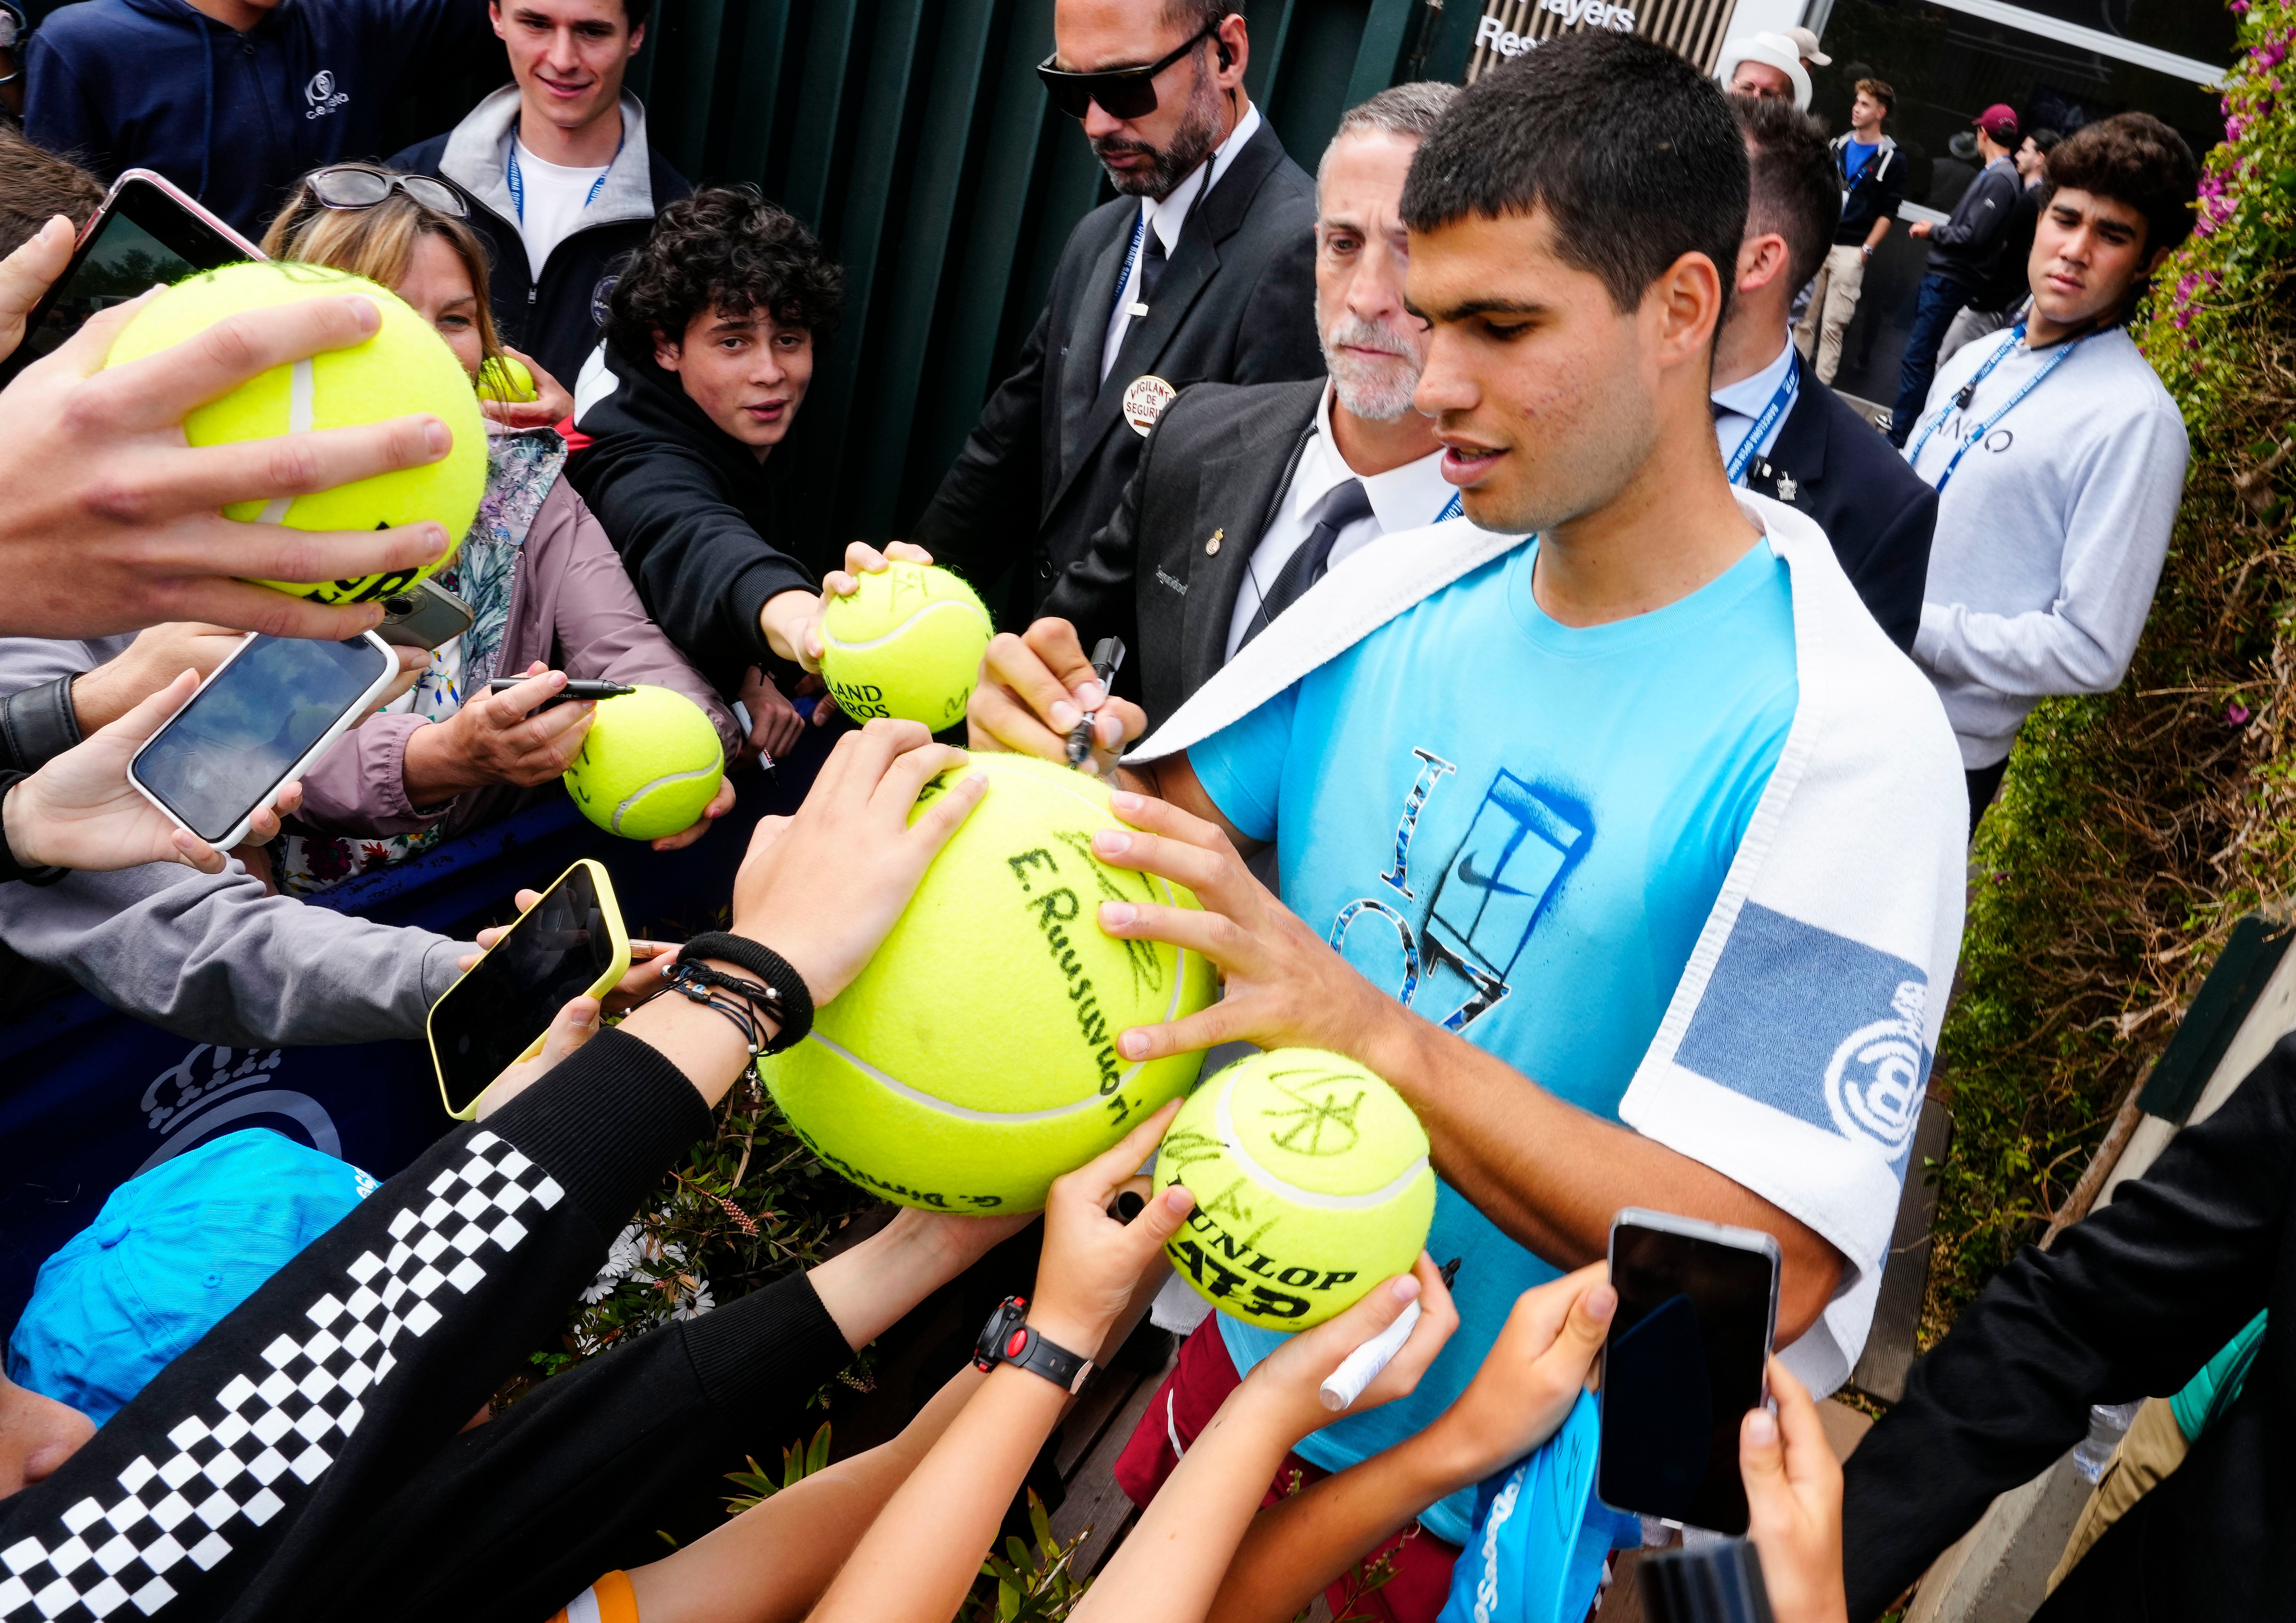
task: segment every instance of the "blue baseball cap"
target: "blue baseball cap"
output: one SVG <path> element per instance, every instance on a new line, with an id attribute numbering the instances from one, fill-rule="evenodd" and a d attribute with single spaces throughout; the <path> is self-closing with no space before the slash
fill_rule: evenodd
<path id="1" fill-rule="evenodd" d="M 244 1129 L 216 1138 L 144 1172 L 111 1194 L 94 1222 L 46 1259 L 8 1346 L 8 1376 L 19 1385 L 81 1411 L 100 1426 L 315 1238 L 330 1228 L 379 1184 L 363 1170 L 266 1129 Z"/>

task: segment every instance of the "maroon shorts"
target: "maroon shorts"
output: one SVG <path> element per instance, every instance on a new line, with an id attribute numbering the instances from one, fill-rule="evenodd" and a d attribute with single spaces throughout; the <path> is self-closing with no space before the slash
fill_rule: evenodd
<path id="1" fill-rule="evenodd" d="M 1154 1398 L 1114 1466 L 1117 1482 L 1134 1504 L 1145 1506 L 1177 1466 L 1181 1452 L 1191 1446 L 1241 1380 L 1212 1317 L 1208 1319 L 1183 1343 L 1174 1372 Z M 1333 1616 L 1375 1619 L 1380 1623 L 1434 1623 L 1447 1597 L 1459 1548 L 1414 1524 L 1367 1553 L 1356 1570 L 1325 1592 Z M 1262 1502 L 1267 1507 L 1331 1473 L 1289 1454 Z M 1392 1577 L 1367 1592 L 1360 1574 L 1392 1565 Z"/>

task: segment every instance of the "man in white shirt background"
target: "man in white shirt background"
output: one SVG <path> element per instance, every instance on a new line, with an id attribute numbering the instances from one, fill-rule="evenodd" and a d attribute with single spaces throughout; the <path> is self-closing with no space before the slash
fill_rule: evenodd
<path id="1" fill-rule="evenodd" d="M 647 143 L 644 107 L 622 87 L 627 64 L 644 45 L 651 0 L 496 0 L 488 13 L 508 52 L 514 83 L 488 96 L 452 130 L 398 154 L 392 167 L 450 179 L 473 201 L 470 221 L 488 240 L 495 258 L 489 294 L 503 337 L 569 389 L 597 341 L 615 261 L 644 245 L 658 209 L 693 189 Z M 545 389 L 558 417 L 571 408 Z"/>
<path id="2" fill-rule="evenodd" d="M 1157 422 L 1115 513 L 1054 584 L 1042 614 L 1073 623 L 1088 648 L 1103 635 L 1121 635 L 1131 652 L 1116 684 L 1159 721 L 1324 575 L 1386 532 L 1416 529 L 1459 512 L 1455 491 L 1442 477 L 1432 422 L 1411 406 L 1425 355 L 1426 330 L 1403 302 L 1408 239 L 1398 214 L 1405 178 L 1421 142 L 1457 94 L 1456 86 L 1421 81 L 1388 89 L 1347 112 L 1318 166 L 1314 235 L 1317 331 L 1330 380 L 1242 386 L 1201 384 L 1182 393 Z M 990 668 L 1023 681 L 1036 658 L 1017 638 L 1002 638 L 991 648 Z"/>

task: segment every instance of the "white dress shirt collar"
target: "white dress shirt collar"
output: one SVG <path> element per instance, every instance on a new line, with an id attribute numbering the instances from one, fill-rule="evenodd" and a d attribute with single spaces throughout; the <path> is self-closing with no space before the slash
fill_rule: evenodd
<path id="1" fill-rule="evenodd" d="M 1790 331 L 1783 334 L 1778 355 L 1759 372 L 1712 392 L 1711 399 L 1716 407 L 1715 428 L 1724 461 L 1728 461 L 1784 382 L 1795 354 Z M 1784 423 L 1784 413 L 1765 435 L 1765 443 L 1755 447 L 1758 455 L 1767 452 Z"/>

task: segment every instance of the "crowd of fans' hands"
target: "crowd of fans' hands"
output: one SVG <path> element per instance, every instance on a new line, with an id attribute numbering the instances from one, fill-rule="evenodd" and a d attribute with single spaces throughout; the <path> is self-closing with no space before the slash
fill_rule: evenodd
<path id="1" fill-rule="evenodd" d="M 379 604 L 324 605 L 250 584 L 250 579 L 328 580 L 417 568 L 442 558 L 454 540 L 435 522 L 376 531 L 319 532 L 230 521 L 218 511 L 227 504 L 315 493 L 366 477 L 435 463 L 452 448 L 447 426 L 430 415 L 192 449 L 181 426 L 186 413 L 274 366 L 364 341 L 380 327 L 373 301 L 348 295 L 242 313 L 162 352 L 106 371 L 102 365 L 115 338 L 143 306 L 141 299 L 97 314 L 53 354 L 32 365 L 0 395 L 0 486 L 11 493 L 10 527 L 0 548 L 12 586 L 0 633 L 77 637 L 132 630 L 169 620 L 197 620 L 284 635 L 343 639 L 380 623 Z M 43 234 L 0 264 L 0 283 L 18 291 L 44 274 L 55 245 Z"/>
<path id="2" fill-rule="evenodd" d="M 182 862 L 210 874 L 223 871 L 226 857 L 177 825 L 130 784 L 127 768 L 133 755 L 190 697 L 198 685 L 198 674 L 188 669 L 125 714 L 11 788 L 0 807 L 8 848 L 20 866 L 110 871 L 159 862 Z M 284 784 L 270 807 L 258 808 L 250 821 L 250 840 L 259 844 L 278 834 L 280 816 L 291 814 L 300 802 L 300 784 Z"/>

